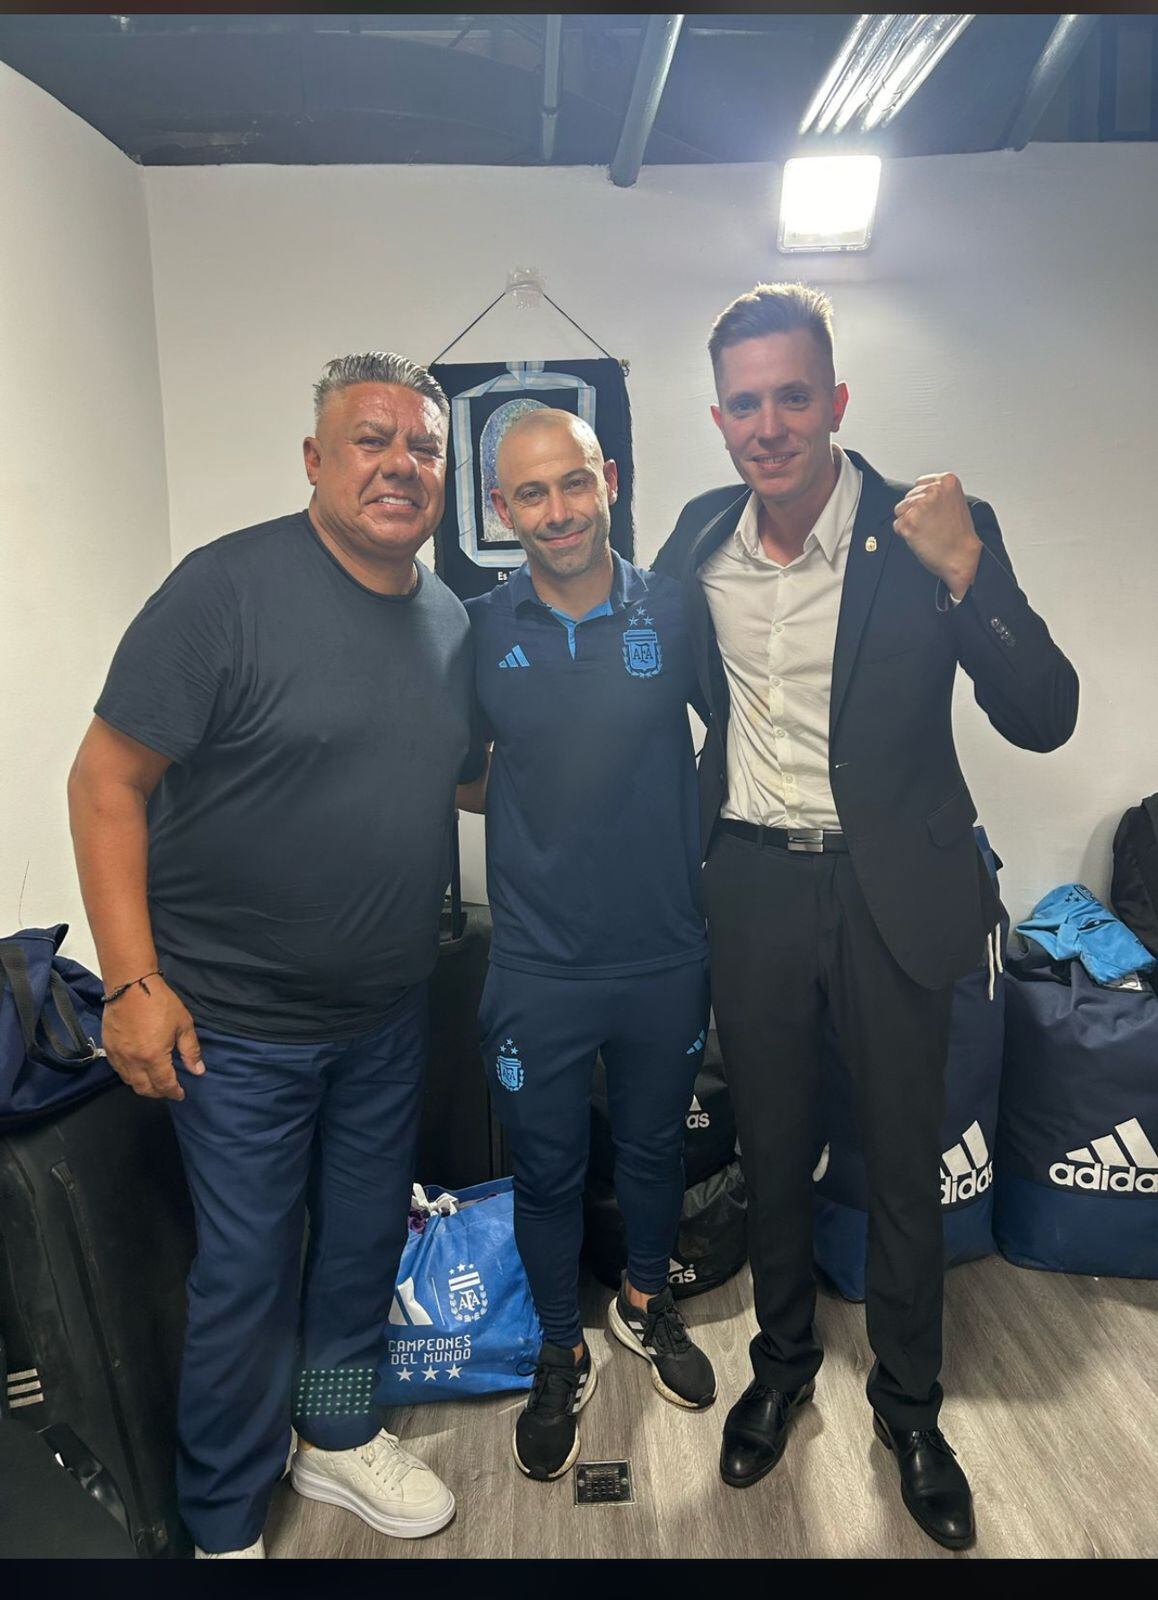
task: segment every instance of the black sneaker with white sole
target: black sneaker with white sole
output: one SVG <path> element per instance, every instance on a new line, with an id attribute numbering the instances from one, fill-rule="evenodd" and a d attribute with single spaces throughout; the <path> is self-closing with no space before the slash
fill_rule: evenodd
<path id="1" fill-rule="evenodd" d="M 611 1331 L 620 1342 L 650 1362 L 653 1384 L 663 1397 L 673 1403 L 690 1409 L 701 1410 L 711 1405 L 716 1395 L 716 1379 L 710 1360 L 692 1341 L 668 1286 L 648 1300 L 646 1311 L 632 1305 L 627 1297 L 625 1278 L 617 1297 L 610 1305 L 609 1320 Z"/>
<path id="2" fill-rule="evenodd" d="M 531 1392 L 516 1425 L 513 1440 L 513 1451 L 517 1465 L 528 1476 L 541 1482 L 561 1477 L 579 1456 L 580 1441 L 576 1418 L 596 1387 L 597 1372 L 586 1344 L 577 1363 L 570 1348 L 544 1342 L 540 1349 Z"/>

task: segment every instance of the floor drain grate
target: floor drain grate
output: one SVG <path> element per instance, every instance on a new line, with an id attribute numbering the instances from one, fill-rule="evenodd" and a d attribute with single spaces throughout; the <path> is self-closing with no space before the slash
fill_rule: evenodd
<path id="1" fill-rule="evenodd" d="M 575 1503 L 579 1505 L 624 1504 L 634 1502 L 630 1464 L 626 1461 L 578 1463 L 575 1469 Z"/>

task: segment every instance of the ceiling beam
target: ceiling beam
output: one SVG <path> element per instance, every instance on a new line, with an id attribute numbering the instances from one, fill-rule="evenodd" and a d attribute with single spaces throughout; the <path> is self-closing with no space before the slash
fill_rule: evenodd
<path id="1" fill-rule="evenodd" d="M 556 124 L 558 111 L 561 64 L 562 24 L 562 14 L 549 14 L 546 18 L 544 57 L 544 83 L 542 109 L 541 154 L 544 162 L 550 162 L 554 152 Z"/>
<path id="2" fill-rule="evenodd" d="M 1099 14 L 1062 14 L 1050 35 L 1030 75 L 1022 102 L 1010 123 L 1002 142 L 1004 148 L 1021 151 L 1029 141 L 1049 103 L 1076 60 L 1099 19 Z"/>
<path id="3" fill-rule="evenodd" d="M 636 182 L 664 89 L 684 20 L 684 14 L 654 14 L 649 17 L 644 33 L 638 65 L 618 144 L 610 166 L 610 178 L 617 186 L 626 187 Z"/>

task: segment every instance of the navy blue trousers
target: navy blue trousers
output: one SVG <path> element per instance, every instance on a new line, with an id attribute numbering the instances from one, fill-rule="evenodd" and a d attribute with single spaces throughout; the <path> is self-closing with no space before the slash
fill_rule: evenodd
<path id="1" fill-rule="evenodd" d="M 188 1281 L 188 1319 L 179 1397 L 177 1484 L 181 1515 L 198 1545 L 209 1551 L 243 1548 L 260 1535 L 274 1488 L 283 1472 L 292 1424 L 306 1440 L 326 1449 L 350 1449 L 373 1438 L 381 1423 L 369 1399 L 384 1350 L 384 1331 L 406 1232 L 427 1046 L 427 989 L 425 983 L 403 992 L 382 1027 L 353 1039 L 305 1044 L 259 1041 L 198 1029 L 206 1069 L 203 1077 L 180 1072 L 186 1098 L 171 1107 L 197 1218 L 197 1253 Z M 302 1250 L 307 1204 L 311 1226 L 303 1276 Z"/>
<path id="2" fill-rule="evenodd" d="M 685 1123 L 701 1053 L 695 1046 L 709 1020 L 707 962 L 696 962 L 654 973 L 599 980 L 555 978 L 490 966 L 478 1019 L 492 1101 L 507 1132 L 513 1156 L 515 1236 L 546 1340 L 570 1348 L 583 1339 L 578 1293 L 579 1254 L 583 1235 L 583 1198 L 590 1143 L 590 1097 L 596 1053 L 601 1053 L 606 1067 L 610 1115 L 616 1159 L 615 1186 L 628 1237 L 630 1283 L 652 1295 L 666 1287 L 684 1194 L 683 1147 Z"/>

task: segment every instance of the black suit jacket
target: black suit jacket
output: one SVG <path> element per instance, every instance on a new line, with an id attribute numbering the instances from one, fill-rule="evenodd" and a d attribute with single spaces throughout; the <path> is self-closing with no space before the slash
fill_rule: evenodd
<path id="1" fill-rule="evenodd" d="M 975 529 L 985 546 L 974 584 L 958 606 L 949 606 L 947 591 L 893 531 L 894 509 L 910 486 L 883 479 L 857 452 L 846 452 L 864 476 L 844 580 L 833 659 L 829 736 L 829 782 L 862 891 L 891 954 L 912 978 L 929 989 L 948 985 L 977 964 L 1000 909 L 971 832 L 977 813 L 958 762 L 951 723 L 952 689 L 958 663 L 970 674 L 978 703 L 1001 734 L 1018 747 L 1046 752 L 1066 742 L 1076 724 L 1078 676 L 1016 583 L 993 510 L 981 500 L 968 500 Z M 707 718 L 708 735 L 700 760 L 701 840 L 705 858 L 725 794 L 729 688 L 697 569 L 734 532 L 748 497 L 748 487 L 735 484 L 703 494 L 685 507 L 654 565 L 682 582 Z"/>

